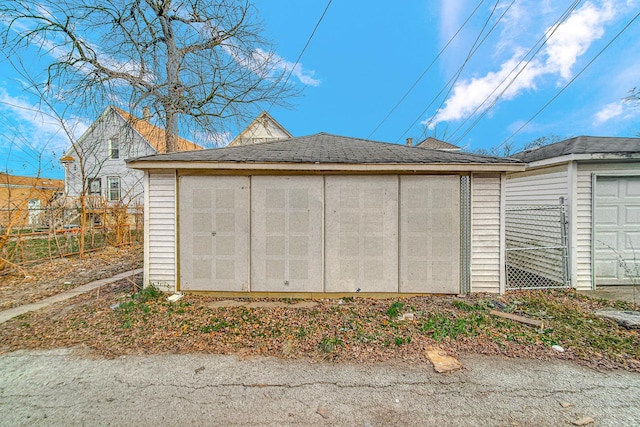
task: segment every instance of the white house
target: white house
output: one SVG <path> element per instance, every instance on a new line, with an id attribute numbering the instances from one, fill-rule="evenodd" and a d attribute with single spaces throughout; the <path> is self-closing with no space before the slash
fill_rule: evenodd
<path id="1" fill-rule="evenodd" d="M 170 291 L 206 291 L 234 295 L 313 295 L 427 293 L 503 292 L 504 288 L 504 197 L 506 173 L 524 171 L 524 163 L 514 160 L 391 144 L 319 133 L 314 135 L 265 143 L 143 157 L 128 161 L 128 166 L 145 172 L 145 285 L 155 285 Z"/>
<path id="2" fill-rule="evenodd" d="M 511 172 L 507 175 L 506 196 L 507 207 L 542 204 L 557 205 L 561 196 L 568 207 L 568 235 L 571 285 L 578 289 L 594 289 L 598 286 L 631 283 L 625 274 L 624 265 L 633 266 L 634 259 L 640 260 L 640 138 L 595 137 L 582 136 L 512 155 L 527 164 L 525 171 Z"/>
<path id="3" fill-rule="evenodd" d="M 85 192 L 89 196 L 93 196 L 111 203 L 121 202 L 126 205 L 143 203 L 143 172 L 127 168 L 125 162 L 126 158 L 165 153 L 165 131 L 149 122 L 148 111 L 145 110 L 145 118 L 138 118 L 114 106 L 109 106 L 79 139 L 75 145 L 69 148 L 61 160 L 65 168 L 65 190 L 70 197 L 77 197 Z M 178 136 L 177 145 L 179 150 L 201 150 L 201 147 Z"/>

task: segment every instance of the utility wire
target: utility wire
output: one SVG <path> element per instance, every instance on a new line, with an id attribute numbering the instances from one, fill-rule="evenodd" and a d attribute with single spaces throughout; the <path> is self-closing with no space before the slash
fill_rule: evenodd
<path id="1" fill-rule="evenodd" d="M 472 47 L 472 49 L 456 74 L 453 83 L 449 87 L 447 92 L 443 98 L 440 104 L 436 109 L 436 113 L 431 117 L 426 125 L 428 127 L 433 121 L 438 111 L 440 110 L 456 84 L 464 68 L 470 59 L 480 46 L 493 31 L 504 16 L 514 4 L 515 0 L 512 1 L 507 9 L 503 13 L 484 37 L 480 43 L 478 43 L 480 37 L 484 32 L 488 24 L 495 12 L 500 0 L 497 0 L 490 14 L 482 28 Z M 422 136 L 424 136 L 424 130 Z"/>
<path id="2" fill-rule="evenodd" d="M 505 16 L 506 10 L 500 17 L 489 32 L 484 36 L 480 42 L 478 41 L 482 35 L 482 32 L 479 33 L 464 62 L 463 63 L 449 80 L 421 113 L 417 117 L 411 124 L 400 136 L 396 141 L 396 142 L 400 141 L 423 116 L 447 88 L 454 85 L 462 70 L 466 65 L 470 59 L 477 51 L 500 21 Z M 490 16 L 485 22 L 483 27 L 483 31 L 489 21 Z M 509 8 L 516 1 L 513 0 Z M 496 7 L 499 1 L 497 0 Z"/>
<path id="3" fill-rule="evenodd" d="M 418 78 L 401 98 L 388 113 L 376 127 L 366 138 L 370 139 L 392 114 L 397 108 L 415 88 L 422 79 L 462 30 L 477 11 L 484 2 L 486 0 L 481 0 L 472 12 L 440 51 L 432 61 L 421 74 Z"/>
<path id="4" fill-rule="evenodd" d="M 507 138 L 497 147 L 498 149 L 503 146 L 531 122 L 544 110 L 578 78 L 600 55 L 614 43 L 623 32 L 627 30 L 636 19 L 640 17 L 640 13 L 638 13 L 612 38 L 589 62 L 558 92 L 545 104 L 528 120 Z"/>
<path id="5" fill-rule="evenodd" d="M 293 66 L 289 72 L 286 79 L 285 78 L 284 87 L 287 84 L 292 74 L 306 50 L 315 34 L 317 30 L 325 16 L 333 0 L 329 0 L 321 16 L 317 22 L 311 34 L 305 44 L 302 50 L 298 56 Z M 269 108 L 268 112 L 272 109 L 273 102 Z"/>
<path id="6" fill-rule="evenodd" d="M 454 131 L 451 135 L 451 139 L 461 129 L 496 92 L 510 77 L 514 72 L 518 71 L 511 81 L 507 85 L 493 100 L 475 120 L 469 128 L 453 143 L 458 144 L 478 123 L 495 105 L 498 101 L 524 71 L 530 63 L 546 44 L 550 38 L 556 31 L 562 23 L 566 20 L 583 0 L 575 0 L 563 13 L 555 22 L 550 31 L 545 32 L 536 42 L 525 55 L 521 61 L 510 71 L 494 89 Z"/>

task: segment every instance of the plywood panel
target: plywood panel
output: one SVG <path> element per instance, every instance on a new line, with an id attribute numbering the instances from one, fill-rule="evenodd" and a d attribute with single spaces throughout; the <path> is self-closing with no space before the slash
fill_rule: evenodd
<path id="1" fill-rule="evenodd" d="M 398 292 L 398 176 L 327 176 L 325 180 L 326 256 L 326 276 L 325 291 L 330 292 Z"/>
<path id="2" fill-rule="evenodd" d="M 460 229 L 460 178 L 456 176 L 402 176 L 400 180 L 401 205 L 400 210 L 400 292 L 431 293 L 459 293 Z"/>
<path id="3" fill-rule="evenodd" d="M 215 291 L 248 291 L 249 223 L 249 182 L 247 177 L 206 176 L 182 176 L 180 182 L 180 290 Z"/>
<path id="4" fill-rule="evenodd" d="M 251 291 L 292 292 L 321 292 L 323 288 L 322 261 L 323 225 L 323 176 L 254 176 L 251 182 L 251 222 L 252 226 L 251 241 Z"/>

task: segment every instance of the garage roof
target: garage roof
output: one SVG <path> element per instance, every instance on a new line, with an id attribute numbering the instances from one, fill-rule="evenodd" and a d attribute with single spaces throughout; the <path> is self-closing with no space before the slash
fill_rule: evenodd
<path id="1" fill-rule="evenodd" d="M 519 159 L 527 163 L 570 155 L 595 154 L 609 154 L 628 155 L 640 153 L 640 138 L 599 137 L 585 136 L 579 136 L 552 144 L 528 150 L 510 156 Z"/>
<path id="2" fill-rule="evenodd" d="M 514 165 L 518 171 L 525 168 L 520 160 L 412 147 L 401 145 L 333 135 L 325 133 L 320 133 L 315 135 L 293 138 L 260 144 L 212 149 L 189 152 L 181 152 L 143 157 L 129 160 L 129 166 L 142 169 L 162 167 L 171 167 L 200 168 L 205 165 L 239 163 L 244 164 L 244 168 L 252 168 L 249 164 L 292 164 L 377 165 L 388 164 L 403 165 L 454 164 L 500 166 L 500 170 L 511 169 Z M 177 162 L 181 165 L 172 165 Z M 199 163 L 204 165 L 198 167 Z"/>

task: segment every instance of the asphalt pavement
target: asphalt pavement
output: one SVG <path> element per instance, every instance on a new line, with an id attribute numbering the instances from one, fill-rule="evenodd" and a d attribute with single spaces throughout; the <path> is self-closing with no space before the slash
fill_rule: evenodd
<path id="1" fill-rule="evenodd" d="M 582 422 L 594 426 L 640 426 L 640 374 L 622 371 L 600 372 L 568 362 L 513 359 L 472 355 L 460 358 L 465 369 L 438 375 L 429 364 L 384 363 L 364 365 L 257 357 L 243 359 L 235 356 L 194 354 L 182 355 L 128 356 L 106 359 L 68 349 L 43 351 L 21 351 L 0 355 L 0 426 L 103 426 L 175 426 L 179 425 L 200 426 L 228 425 L 257 426 L 281 425 L 330 426 L 559 426 Z"/>

